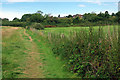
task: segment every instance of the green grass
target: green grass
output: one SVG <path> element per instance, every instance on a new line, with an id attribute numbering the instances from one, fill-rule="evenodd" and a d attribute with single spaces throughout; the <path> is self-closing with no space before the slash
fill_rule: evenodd
<path id="1" fill-rule="evenodd" d="M 40 57 L 42 60 L 43 65 L 44 63 L 43 70 L 46 78 L 66 78 L 75 77 L 73 75 L 66 70 L 64 68 L 64 62 L 59 59 L 60 58 L 56 59 L 56 57 L 53 53 L 51 49 L 50 44 L 48 44 L 46 40 L 44 39 L 46 38 L 44 38 L 36 33 L 37 32 L 32 31 L 34 32 L 28 31 L 26 32 L 30 34 L 28 35 L 31 35 L 34 41 L 37 45 L 37 46 L 39 49 L 39 53 L 44 53 L 40 55 Z M 40 41 L 41 42 L 38 41 L 39 39 Z"/>
<path id="2" fill-rule="evenodd" d="M 25 78 L 24 76 L 25 74 L 21 72 L 24 72 L 24 70 L 27 65 L 26 66 L 27 61 L 26 57 L 28 56 L 28 53 L 24 52 L 25 51 L 31 52 L 33 48 L 32 47 L 33 45 L 29 40 L 28 36 L 24 35 L 24 29 L 21 28 L 21 29 L 10 31 L 12 29 L 8 28 L 4 28 L 5 34 L 4 32 L 3 35 L 3 39 L 2 43 L 3 45 L 2 52 L 3 50 L 2 55 L 3 55 L 2 58 L 3 69 L 1 70 L 3 70 L 2 74 L 3 72 L 2 78 Z M 43 73 L 42 73 L 45 77 L 46 78 L 65 78 L 74 77 L 74 75 L 73 75 L 67 71 L 63 68 L 64 64 L 65 63 L 60 60 L 61 59 L 56 59 L 56 56 L 53 54 L 49 45 L 45 39 L 45 38 L 42 37 L 35 33 L 36 32 L 27 31 L 28 34 L 32 37 L 33 41 L 36 45 L 37 49 L 35 47 L 34 51 L 35 50 L 39 53 L 44 53 L 38 56 L 40 60 L 38 60 L 39 62 L 43 64 L 43 65 L 39 67 L 42 69 Z M 6 34 L 6 32 L 7 32 L 9 33 Z M 40 42 L 38 41 L 39 39 L 40 41 Z M 37 77 L 40 78 L 40 76 Z M 30 50 L 27 49 L 29 48 Z M 42 63 L 41 61 L 42 59 Z"/>
<path id="3" fill-rule="evenodd" d="M 20 75 L 22 74 L 21 71 L 22 71 L 21 68 L 18 67 L 25 67 L 25 64 L 22 62 L 25 62 L 26 58 L 25 60 L 26 53 L 24 53 L 24 49 L 25 51 L 26 49 L 24 44 L 25 42 L 21 40 L 20 33 L 21 35 L 22 30 L 17 30 L 15 31 L 9 32 L 7 36 L 5 34 L 5 37 L 3 32 L 3 34 L 2 45 L 3 43 L 2 48 L 2 65 L 3 73 L 2 71 L 3 78 L 17 78 L 19 74 Z"/>
<path id="4" fill-rule="evenodd" d="M 63 27 L 59 28 L 59 27 L 57 28 L 45 28 L 45 30 L 38 30 L 40 31 L 34 30 L 26 30 L 26 34 L 27 33 L 32 37 L 33 41 L 36 45 L 37 49 L 35 47 L 34 51 L 35 50 L 39 53 L 43 53 L 38 56 L 41 63 L 41 59 L 43 65 L 39 67 L 42 69 L 43 73 L 41 73 L 45 75 L 45 78 L 68 78 L 79 77 L 81 76 L 76 76 L 76 73 L 72 73 L 68 71 L 65 64 L 68 62 L 64 60 L 63 61 L 63 57 L 53 54 L 52 48 L 57 46 L 54 46 L 54 41 L 53 44 L 50 44 L 49 40 L 47 38 L 49 35 L 50 34 L 54 35 L 54 37 L 52 37 L 52 40 L 57 42 L 58 41 L 63 39 L 59 39 L 59 37 L 62 33 L 63 34 L 69 38 L 64 40 L 68 40 L 72 38 L 73 36 L 74 38 L 74 32 L 79 32 L 79 34 L 81 30 L 84 30 L 88 35 L 89 31 L 89 27 Z M 9 28 L 3 28 L 4 30 L 8 32 L 7 35 L 3 36 L 3 44 L 2 51 L 3 58 L 2 56 L 3 72 L 3 78 L 20 78 L 18 77 L 26 75 L 21 72 L 23 72 L 25 67 L 26 67 L 26 56 L 28 56 L 28 54 L 24 52 L 25 50 L 26 52 L 27 48 L 31 49 L 31 50 L 27 52 L 30 52 L 32 49 L 33 44 L 29 41 L 29 40 L 28 36 L 24 35 L 24 29 L 20 29 L 12 31 L 9 31 Z M 114 29 L 117 30 L 118 28 L 118 26 L 104 26 L 103 29 L 104 34 L 108 33 L 108 27 L 110 27 L 110 29 L 111 35 L 114 31 Z M 99 26 L 98 28 L 97 26 L 93 28 L 96 33 L 98 32 Z M 59 35 L 56 38 L 56 36 L 58 33 Z M 62 53 L 62 50 L 59 52 Z M 41 32 L 42 34 L 42 35 L 40 34 Z"/>
<path id="5" fill-rule="evenodd" d="M 89 78 L 102 77 L 111 77 L 111 75 L 114 76 L 118 76 L 120 73 L 117 72 L 119 67 L 119 59 L 118 57 L 119 55 L 117 51 L 118 51 L 118 44 L 117 46 L 118 40 L 117 38 L 118 34 L 118 26 L 104 26 L 96 27 L 98 26 L 91 28 L 86 27 L 86 28 L 81 27 L 83 28 L 74 27 L 76 28 L 69 27 L 71 28 L 51 28 L 46 29 L 49 31 L 44 30 L 48 33 L 44 35 L 47 36 L 48 36 L 48 42 L 50 42 L 54 53 L 55 54 L 62 57 L 63 59 L 68 60 L 67 63 L 69 70 L 73 72 L 73 73 L 77 73 L 79 77 L 80 76 Z M 63 37 L 61 37 L 62 34 L 66 35 Z M 97 69 L 91 68 L 93 67 L 97 67 Z M 73 29 L 72 32 L 70 34 L 71 29 Z M 93 65 L 90 66 L 90 64 L 95 64 Z M 90 67 L 88 67 L 89 65 Z M 95 71 L 96 69 L 96 73 Z M 80 57 L 81 56 L 83 57 Z M 97 65 L 98 64 L 100 65 Z M 108 66 L 109 65 L 111 66 Z M 77 71 L 79 72 L 76 72 Z"/>
<path id="6" fill-rule="evenodd" d="M 86 32 L 89 32 L 89 27 L 57 27 L 55 28 L 45 28 L 45 30 L 39 30 L 42 32 L 46 35 L 48 35 L 48 33 L 60 34 L 63 33 L 67 36 L 70 35 L 70 32 L 76 31 L 74 32 L 78 31 L 79 32 L 81 30 L 86 30 Z M 111 28 L 118 27 L 116 24 L 115 26 L 102 26 L 100 27 L 104 27 L 104 28 L 105 33 L 108 28 L 109 27 Z M 94 28 L 97 32 L 99 28 L 99 26 L 94 26 Z M 111 30 L 113 30 L 112 28 Z"/>

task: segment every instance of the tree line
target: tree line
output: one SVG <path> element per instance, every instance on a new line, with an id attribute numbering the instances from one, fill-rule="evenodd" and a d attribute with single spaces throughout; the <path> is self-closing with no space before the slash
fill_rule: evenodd
<path id="1" fill-rule="evenodd" d="M 32 24 L 33 23 L 41 23 L 42 25 L 47 27 L 48 25 L 48 27 L 51 26 L 62 27 L 77 26 L 88 26 L 92 25 L 90 26 L 106 25 L 113 25 L 113 24 L 115 25 L 120 23 L 120 12 L 109 14 L 109 12 L 107 11 L 103 12 L 105 13 L 100 12 L 99 14 L 93 13 L 95 12 L 90 13 L 86 13 L 81 16 L 83 17 L 75 16 L 77 17 L 73 17 L 73 15 L 69 15 L 64 17 L 60 17 L 60 15 L 57 16 L 59 17 L 55 17 L 51 16 L 48 14 L 43 15 L 43 12 L 41 11 L 37 11 L 36 13 L 30 14 L 25 14 L 20 18 L 22 19 L 20 19 L 16 17 L 11 21 L 8 19 L 7 18 L 1 19 L 0 17 L 0 20 L 2 20 L 2 25 L 5 26 L 22 26 L 24 27 Z"/>

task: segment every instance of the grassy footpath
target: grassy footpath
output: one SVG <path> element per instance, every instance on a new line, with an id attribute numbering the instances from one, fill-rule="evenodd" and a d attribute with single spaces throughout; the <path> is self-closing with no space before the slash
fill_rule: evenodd
<path id="1" fill-rule="evenodd" d="M 27 30 L 27 33 L 31 36 L 33 40 L 37 45 L 37 46 L 39 49 L 39 53 L 44 53 L 40 55 L 41 59 L 42 59 L 42 63 L 44 66 L 43 65 L 42 69 L 44 72 L 42 73 L 44 73 L 46 78 L 65 78 L 76 77 L 74 75 L 69 73 L 70 72 L 66 72 L 68 71 L 64 69 L 64 62 L 63 62 L 58 58 L 60 57 L 57 57 L 52 53 L 50 45 L 48 43 L 45 38 L 41 35 L 39 31 L 31 31 Z"/>
<path id="2" fill-rule="evenodd" d="M 48 45 L 50 44 L 45 43 L 44 38 L 40 36 L 37 36 L 37 34 L 30 31 L 26 31 L 25 29 L 19 28 L 15 28 L 11 27 L 13 28 L 3 28 L 2 33 L 3 38 L 2 45 L 2 61 L 3 73 L 2 71 L 3 76 L 1 77 L 6 78 L 62 78 L 73 77 L 75 76 L 71 76 L 71 74 L 65 70 L 64 71 L 63 65 L 64 67 L 63 62 L 60 61 L 59 58 L 55 57 L 52 52 L 49 46 Z M 33 39 L 31 40 L 30 41 L 30 36 Z"/>

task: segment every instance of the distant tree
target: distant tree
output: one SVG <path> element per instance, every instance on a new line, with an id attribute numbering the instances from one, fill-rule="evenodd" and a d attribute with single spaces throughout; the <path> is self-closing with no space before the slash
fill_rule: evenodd
<path id="1" fill-rule="evenodd" d="M 76 24 L 78 24 L 80 22 L 80 18 L 78 17 L 77 17 L 73 19 L 73 23 Z"/>
<path id="2" fill-rule="evenodd" d="M 39 23 L 44 21 L 44 16 L 41 14 L 40 14 L 34 13 L 36 14 L 32 14 L 31 18 L 30 16 L 30 21 L 33 22 L 38 22 Z"/>
<path id="3" fill-rule="evenodd" d="M 21 19 L 21 21 L 25 22 L 29 20 L 28 19 L 33 15 L 31 14 L 24 14 Z"/>
<path id="4" fill-rule="evenodd" d="M 60 22 L 59 21 L 57 17 L 53 17 L 52 22 L 56 24 Z"/>
<path id="5" fill-rule="evenodd" d="M 120 24 L 120 11 L 116 13 L 118 23 Z"/>
<path id="6" fill-rule="evenodd" d="M 2 25 L 1 22 L 2 24 L 2 19 L 0 17 L 0 25 Z"/>
<path id="7" fill-rule="evenodd" d="M 120 11 L 116 13 L 117 17 L 120 17 Z"/>
<path id="8" fill-rule="evenodd" d="M 7 18 L 3 18 L 2 21 L 9 21 L 9 19 Z"/>
<path id="9" fill-rule="evenodd" d="M 18 21 L 19 22 L 21 20 L 16 17 L 12 20 L 14 21 Z"/>
<path id="10" fill-rule="evenodd" d="M 97 22 L 99 20 L 97 15 L 95 14 L 97 13 L 86 13 L 83 15 L 83 19 L 86 21 L 93 22 Z"/>
<path id="11" fill-rule="evenodd" d="M 111 16 L 109 19 L 109 21 L 113 24 L 117 22 L 117 17 L 115 16 Z"/>
<path id="12" fill-rule="evenodd" d="M 112 13 L 112 16 L 115 16 L 115 13 Z"/>
<path id="13" fill-rule="evenodd" d="M 99 19 L 99 21 L 105 21 L 104 18 L 105 18 L 105 14 L 101 12 L 97 15 Z"/>
<path id="14" fill-rule="evenodd" d="M 26 22 L 38 22 L 39 23 L 44 21 L 44 20 L 47 16 L 48 15 L 43 16 L 42 13 L 44 12 L 41 11 L 36 12 L 38 13 L 30 14 L 24 14 L 21 19 L 21 21 Z"/>
<path id="15" fill-rule="evenodd" d="M 93 11 L 90 13 L 95 15 L 97 14 Z"/>
<path id="16" fill-rule="evenodd" d="M 36 13 L 42 14 L 44 13 L 40 10 L 39 9 Z"/>
<path id="17" fill-rule="evenodd" d="M 105 18 L 105 14 L 101 12 L 97 15 L 100 17 Z"/>
<path id="18" fill-rule="evenodd" d="M 105 11 L 105 18 L 109 18 L 110 16 L 108 12 L 109 11 Z"/>
<path id="19" fill-rule="evenodd" d="M 58 16 L 60 19 L 60 14 Z"/>
<path id="20" fill-rule="evenodd" d="M 65 17 L 69 18 L 72 18 L 74 16 L 71 15 L 69 15 Z"/>

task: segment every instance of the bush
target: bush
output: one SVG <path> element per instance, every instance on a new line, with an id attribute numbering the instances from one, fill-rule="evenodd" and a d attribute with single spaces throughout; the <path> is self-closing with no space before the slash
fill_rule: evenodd
<path id="1" fill-rule="evenodd" d="M 76 32 L 70 33 L 70 37 L 66 37 L 65 35 L 61 34 L 52 34 L 49 36 L 48 37 L 49 42 L 53 45 L 52 48 L 53 46 L 52 50 L 55 55 L 61 56 L 61 59 L 65 61 L 66 63 L 64 67 L 65 67 L 70 71 L 73 73 L 74 73 L 81 77 L 86 78 L 119 78 L 120 76 L 120 58 L 119 60 L 120 55 L 118 51 L 119 49 L 117 43 L 118 45 L 117 32 L 116 34 L 117 27 L 114 26 L 114 28 L 107 28 L 105 33 L 102 27 L 99 27 L 99 29 L 91 27 L 90 26 L 88 31 L 88 29 L 83 29 L 79 31 L 81 32 Z"/>
<path id="2" fill-rule="evenodd" d="M 21 27 L 25 27 L 26 26 L 26 22 L 20 22 L 8 21 L 2 21 L 2 26 L 10 26 Z"/>
<path id="3" fill-rule="evenodd" d="M 44 26 L 40 23 L 34 23 L 29 27 L 34 28 L 38 30 L 44 30 Z"/>

